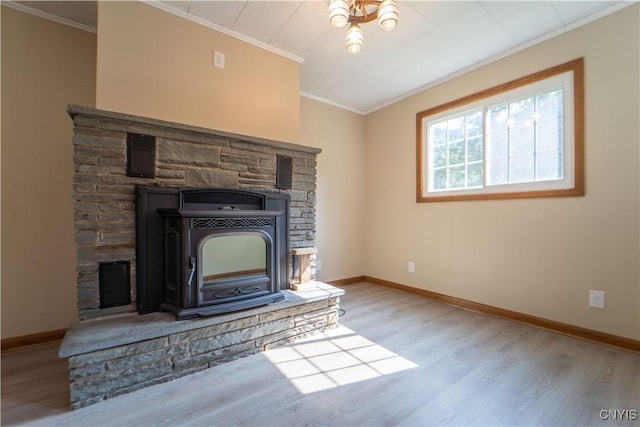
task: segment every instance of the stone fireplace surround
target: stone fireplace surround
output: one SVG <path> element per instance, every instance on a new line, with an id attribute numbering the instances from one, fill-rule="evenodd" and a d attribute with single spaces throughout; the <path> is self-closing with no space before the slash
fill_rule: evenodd
<path id="1" fill-rule="evenodd" d="M 69 105 L 68 112 L 73 120 L 74 174 L 74 222 L 77 253 L 77 302 L 79 318 L 83 320 L 136 311 L 135 186 L 149 186 L 187 188 L 225 188 L 274 193 L 285 193 L 290 196 L 289 229 L 290 248 L 315 247 L 316 157 L 322 150 L 316 148 L 240 135 L 210 129 L 73 105 Z M 98 279 L 98 263 L 130 260 L 131 305 L 100 309 Z M 155 178 L 142 178 L 127 176 L 126 141 L 127 133 L 154 135 L 156 140 Z M 292 156 L 293 170 L 292 188 L 288 190 L 276 189 L 276 155 Z"/>
<path id="2" fill-rule="evenodd" d="M 289 342 L 301 337 L 337 326 L 339 298 L 345 291 L 317 282 L 302 291 L 282 290 L 286 301 L 228 314 L 177 322 L 170 313 L 136 314 L 136 285 L 135 186 L 194 188 L 232 188 L 258 192 L 287 193 L 291 199 L 289 231 L 291 249 L 315 246 L 315 201 L 316 159 L 319 149 L 80 106 L 70 105 L 67 110 L 74 123 L 74 222 L 77 251 L 77 303 L 80 322 L 70 327 L 60 349 L 60 357 L 69 357 L 71 406 L 75 409 L 121 394 L 169 380 Z M 131 304 L 100 309 L 98 267 L 101 262 L 130 261 Z M 156 136 L 155 178 L 127 177 L 126 140 L 128 132 Z M 276 155 L 290 156 L 293 164 L 292 186 L 289 190 L 276 189 Z"/>

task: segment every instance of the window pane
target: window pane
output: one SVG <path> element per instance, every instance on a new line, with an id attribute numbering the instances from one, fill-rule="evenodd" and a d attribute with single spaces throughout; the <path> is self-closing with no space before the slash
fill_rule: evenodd
<path id="1" fill-rule="evenodd" d="M 448 120 L 448 141 L 450 142 L 464 139 L 465 134 L 464 127 L 464 117 L 459 117 Z"/>
<path id="2" fill-rule="evenodd" d="M 529 124 L 530 125 L 510 127 L 509 136 L 509 154 L 513 155 L 529 153 L 534 153 L 535 129 L 533 125 Z"/>
<path id="3" fill-rule="evenodd" d="M 495 158 L 504 158 L 508 157 L 509 147 L 509 133 L 506 127 L 502 130 L 487 134 L 487 146 L 488 158 L 494 159 Z"/>
<path id="4" fill-rule="evenodd" d="M 487 108 L 487 133 L 491 133 L 506 130 L 509 116 L 508 115 L 508 106 L 505 104 L 502 105 L 494 106 Z"/>
<path id="5" fill-rule="evenodd" d="M 534 115 L 534 101 L 533 97 L 530 98 L 522 99 L 509 104 L 509 122 L 510 126 L 522 126 L 529 125 L 529 126 L 533 123 Z"/>
<path id="6" fill-rule="evenodd" d="M 477 163 L 469 164 L 467 168 L 467 187 L 481 187 L 483 183 L 482 165 L 481 161 Z"/>
<path id="7" fill-rule="evenodd" d="M 467 140 L 467 162 L 481 161 L 483 159 L 483 155 L 482 136 Z"/>
<path id="8" fill-rule="evenodd" d="M 496 159 L 491 159 L 487 161 L 487 171 L 488 179 L 487 183 L 490 185 L 499 185 L 508 183 L 509 173 L 509 162 L 507 158 L 500 158 Z"/>
<path id="9" fill-rule="evenodd" d="M 461 141 L 449 144 L 449 165 L 454 165 L 464 163 L 465 159 L 465 141 Z"/>
<path id="10" fill-rule="evenodd" d="M 550 119 L 545 119 L 539 120 L 536 124 L 536 151 L 542 151 L 554 149 L 557 149 L 563 145 L 563 133 L 562 118 L 552 118 Z"/>
<path id="11" fill-rule="evenodd" d="M 465 168 L 464 164 L 459 166 L 449 167 L 449 188 L 465 188 Z"/>
<path id="12" fill-rule="evenodd" d="M 563 94 L 562 90 L 557 90 L 539 95 L 536 98 L 536 117 L 539 119 L 550 119 L 562 116 L 563 100 Z"/>
<path id="13" fill-rule="evenodd" d="M 563 179 L 563 166 L 561 150 L 553 150 L 551 151 L 541 152 L 536 155 L 536 181 Z"/>
<path id="14" fill-rule="evenodd" d="M 482 135 L 483 131 L 482 114 L 482 110 L 477 111 L 472 113 L 467 114 L 467 120 L 466 124 L 467 138 L 470 138 Z"/>
<path id="15" fill-rule="evenodd" d="M 443 168 L 439 169 L 434 169 L 432 179 L 430 180 L 433 190 L 442 190 L 447 189 L 447 168 Z"/>
<path id="16" fill-rule="evenodd" d="M 497 130 L 487 134 L 487 143 L 488 159 L 494 161 L 487 166 L 489 185 L 530 182 L 542 180 L 562 179 L 562 162 L 557 160 L 563 145 L 562 116 L 558 117 L 562 110 L 562 90 L 555 90 L 550 92 L 518 100 L 508 104 L 507 130 L 502 127 L 502 123 L 498 118 L 503 119 L 507 108 L 504 104 L 488 108 L 488 118 L 493 118 Z M 555 155 L 547 154 L 539 157 L 537 153 L 555 151 Z"/>
<path id="17" fill-rule="evenodd" d="M 512 156 L 510 159 L 509 172 L 509 183 L 528 182 L 534 181 L 534 155 L 532 154 L 524 154 Z"/>
<path id="18" fill-rule="evenodd" d="M 447 144 L 439 144 L 437 145 L 433 145 L 432 148 L 431 157 L 432 167 L 439 168 L 437 167 L 442 167 L 447 165 Z"/>
<path id="19" fill-rule="evenodd" d="M 446 121 L 438 123 L 431 125 L 429 131 L 430 131 L 429 138 L 429 142 L 436 144 L 446 143 L 447 139 L 447 125 Z"/>
<path id="20" fill-rule="evenodd" d="M 428 186 L 431 191 L 466 188 L 469 180 L 474 187 L 481 186 L 483 181 L 483 109 L 479 108 L 473 111 L 468 111 L 428 124 L 428 145 L 429 175 Z M 468 170 L 468 163 L 480 163 Z M 470 172 L 474 176 L 469 176 Z"/>

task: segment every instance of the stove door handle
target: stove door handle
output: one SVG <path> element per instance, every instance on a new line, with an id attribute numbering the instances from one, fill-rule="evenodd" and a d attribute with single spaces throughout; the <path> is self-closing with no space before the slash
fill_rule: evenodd
<path id="1" fill-rule="evenodd" d="M 187 282 L 187 286 L 191 286 L 192 284 L 195 273 L 196 267 L 196 257 L 194 256 L 190 256 L 189 261 L 189 266 L 190 270 L 189 277 Z"/>

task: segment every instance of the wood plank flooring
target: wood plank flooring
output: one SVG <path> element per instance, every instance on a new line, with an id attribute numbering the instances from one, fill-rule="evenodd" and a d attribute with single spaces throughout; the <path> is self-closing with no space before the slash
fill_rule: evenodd
<path id="1" fill-rule="evenodd" d="M 154 386 L 74 411 L 69 410 L 68 383 L 66 361 L 57 359 L 57 344 L 2 354 L 2 425 L 136 426 L 147 425 L 345 426 L 510 425 L 578 426 L 638 426 L 640 422 L 640 355 L 575 339 L 508 321 L 456 308 L 397 290 L 366 283 L 348 285 L 341 305 L 347 312 L 339 319 L 342 327 L 294 344 L 242 359 L 167 383 Z"/>

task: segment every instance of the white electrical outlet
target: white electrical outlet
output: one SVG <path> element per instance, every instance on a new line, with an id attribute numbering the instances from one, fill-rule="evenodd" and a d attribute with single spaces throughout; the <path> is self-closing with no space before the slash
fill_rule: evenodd
<path id="1" fill-rule="evenodd" d="M 322 261 L 318 259 L 315 261 L 316 271 L 318 271 L 322 270 Z"/>
<path id="2" fill-rule="evenodd" d="M 415 263 L 411 261 L 409 261 L 408 264 L 408 272 L 411 273 L 415 273 Z"/>
<path id="3" fill-rule="evenodd" d="M 605 307 L 605 291 L 591 290 L 589 292 L 589 306 L 595 308 L 604 309 Z"/>
<path id="4" fill-rule="evenodd" d="M 222 69 L 226 68 L 225 67 L 225 54 L 221 52 L 215 51 L 214 52 L 214 67 Z"/>

